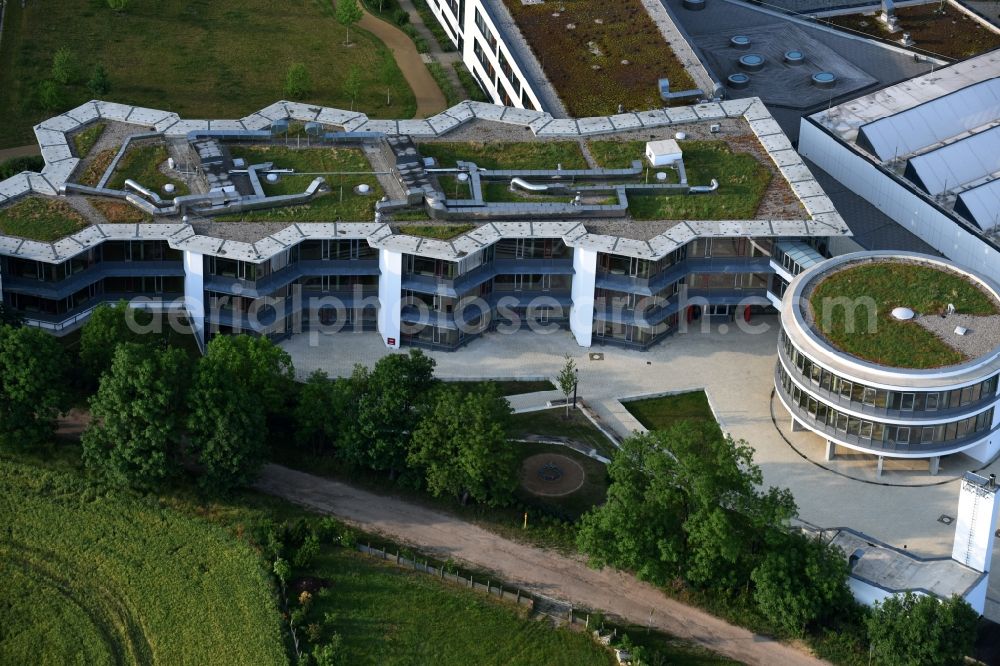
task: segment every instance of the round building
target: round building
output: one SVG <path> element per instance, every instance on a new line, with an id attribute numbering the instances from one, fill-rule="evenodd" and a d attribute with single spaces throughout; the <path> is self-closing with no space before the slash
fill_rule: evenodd
<path id="1" fill-rule="evenodd" d="M 781 326 L 775 375 L 776 394 L 791 416 L 793 430 L 808 429 L 827 440 L 827 459 L 833 459 L 839 446 L 877 456 L 880 473 L 883 458 L 928 458 L 931 473 L 936 475 L 941 456 L 962 452 L 983 463 L 992 459 L 1000 448 L 996 408 L 1000 357 L 1000 287 L 990 280 L 935 257 L 910 253 L 861 252 L 832 258 L 803 272 L 791 282 L 782 299 Z"/>

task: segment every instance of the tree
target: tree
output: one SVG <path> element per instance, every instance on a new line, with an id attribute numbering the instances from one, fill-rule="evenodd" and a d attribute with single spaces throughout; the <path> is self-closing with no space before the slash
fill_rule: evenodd
<path id="1" fill-rule="evenodd" d="M 451 495 L 461 499 L 464 505 L 471 496 L 474 501 L 495 505 L 508 503 L 517 484 L 517 456 L 508 441 L 507 430 L 511 409 L 507 400 L 499 394 L 491 383 L 480 389 L 465 393 L 454 386 L 437 391 L 432 410 L 428 410 L 413 434 L 408 463 L 424 470 L 428 488 L 434 496 Z"/>
<path id="2" fill-rule="evenodd" d="M 144 489 L 154 489 L 180 470 L 180 453 L 184 422 L 185 390 L 190 382 L 191 367 L 188 355 L 183 350 L 173 347 L 160 349 L 131 343 L 117 345 L 110 371 L 103 375 L 97 394 L 90 400 L 93 420 L 82 437 L 84 463 L 90 468 L 101 473 L 114 483 Z"/>
<path id="3" fill-rule="evenodd" d="M 107 94 L 110 90 L 110 80 L 106 70 L 101 64 L 97 64 L 94 68 L 91 77 L 87 83 L 88 88 L 95 97 L 99 97 Z"/>
<path id="4" fill-rule="evenodd" d="M 379 471 L 387 471 L 392 479 L 406 469 L 406 461 L 411 434 L 417 426 L 435 383 L 433 372 L 436 362 L 419 350 L 412 350 L 407 354 L 391 354 L 379 360 L 370 372 L 357 367 L 352 378 L 358 395 L 356 422 L 344 425 L 355 432 L 345 437 L 340 449 L 341 455 L 351 463 Z"/>
<path id="5" fill-rule="evenodd" d="M 313 453 L 319 453 L 330 444 L 335 446 L 341 441 L 346 430 L 354 427 L 357 396 L 354 382 L 345 378 L 332 380 L 322 371 L 318 370 L 310 375 L 299 391 L 298 402 L 294 411 L 294 415 L 297 438 L 299 442 L 310 447 Z"/>
<path id="6" fill-rule="evenodd" d="M 339 23 L 345 26 L 346 30 L 346 37 L 344 45 L 350 45 L 350 27 L 362 19 L 363 13 L 361 8 L 356 0 L 336 0 L 336 16 Z"/>
<path id="7" fill-rule="evenodd" d="M 894 595 L 875 605 L 874 611 L 865 620 L 874 663 L 896 666 L 957 665 L 964 663 L 964 657 L 972 651 L 979 619 L 978 614 L 965 600 L 958 596 L 942 601 L 934 597 L 907 592 L 903 595 Z"/>
<path id="8" fill-rule="evenodd" d="M 386 104 L 388 107 L 391 103 L 391 94 L 392 86 L 396 81 L 398 69 L 394 59 L 390 54 L 382 58 L 379 68 L 379 77 L 384 83 L 386 87 Z"/>
<path id="9" fill-rule="evenodd" d="M 44 443 L 54 431 L 56 418 L 66 405 L 65 374 L 67 359 L 61 343 L 48 333 L 35 328 L 0 325 L 0 443 L 7 447 L 23 447 Z"/>
<path id="10" fill-rule="evenodd" d="M 360 94 L 361 86 L 360 69 L 355 65 L 353 64 L 344 83 L 344 91 L 351 99 L 351 110 L 353 111 L 357 96 Z"/>
<path id="11" fill-rule="evenodd" d="M 96 389 L 102 374 L 111 368 L 116 349 L 119 344 L 128 343 L 158 344 L 160 339 L 148 334 L 142 334 L 140 326 L 132 325 L 136 323 L 143 325 L 147 323 L 148 313 L 132 311 L 126 301 L 122 300 L 115 304 L 102 303 L 95 308 L 82 328 L 79 346 L 79 358 L 83 381 L 90 390 Z"/>
<path id="12" fill-rule="evenodd" d="M 285 88 L 285 92 L 287 96 L 293 99 L 303 99 L 312 93 L 312 85 L 311 76 L 306 66 L 302 63 L 294 63 L 290 65 L 286 75 Z"/>
<path id="13" fill-rule="evenodd" d="M 126 10 L 130 0 L 107 0 L 107 4 L 112 10 L 118 12 L 122 12 Z"/>
<path id="14" fill-rule="evenodd" d="M 49 79 L 39 82 L 38 93 L 38 103 L 41 108 L 46 111 L 54 111 L 66 105 L 62 89 L 56 81 Z"/>
<path id="15" fill-rule="evenodd" d="M 56 82 L 65 85 L 71 83 L 76 79 L 78 67 L 76 55 L 74 51 L 69 48 L 64 46 L 59 48 L 53 55 L 51 70 L 51 78 Z"/>
<path id="16" fill-rule="evenodd" d="M 565 417 L 569 419 L 570 396 L 575 390 L 578 379 L 575 361 L 567 354 L 565 357 L 565 362 L 557 377 L 557 383 L 565 398 Z"/>
<path id="17" fill-rule="evenodd" d="M 725 437 L 714 423 L 683 421 L 667 430 L 638 434 L 626 440 L 608 468 L 611 481 L 606 503 L 582 516 L 577 543 L 596 566 L 607 564 L 635 571 L 639 577 L 662 584 L 679 575 L 697 585 L 715 584 L 720 587 L 742 587 L 766 550 L 767 540 L 772 531 L 793 515 L 796 508 L 789 492 L 772 488 L 761 492 L 762 473 L 752 462 L 752 449 L 744 442 Z"/>
<path id="18" fill-rule="evenodd" d="M 755 586 L 753 598 L 761 612 L 775 625 L 793 635 L 803 635 L 809 626 L 823 625 L 837 618 L 846 616 L 855 603 L 847 584 L 848 568 L 843 553 L 836 547 L 800 533 L 781 533 L 751 576 Z"/>
<path id="19" fill-rule="evenodd" d="M 267 416 L 281 412 L 292 383 L 292 365 L 287 353 L 273 345 L 267 338 L 240 335 L 236 336 L 217 336 L 208 345 L 206 355 L 199 361 L 189 400 L 190 415 L 188 419 L 191 449 L 201 469 L 200 484 L 204 489 L 223 492 L 252 481 L 265 459 L 267 438 Z"/>

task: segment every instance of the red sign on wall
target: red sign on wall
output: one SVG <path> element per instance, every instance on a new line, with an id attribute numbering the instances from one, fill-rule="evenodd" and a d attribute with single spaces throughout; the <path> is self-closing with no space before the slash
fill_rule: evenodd
<path id="1" fill-rule="evenodd" d="M 387 340 L 387 345 L 390 346 L 395 346 L 396 344 L 396 339 L 393 337 L 388 337 Z"/>

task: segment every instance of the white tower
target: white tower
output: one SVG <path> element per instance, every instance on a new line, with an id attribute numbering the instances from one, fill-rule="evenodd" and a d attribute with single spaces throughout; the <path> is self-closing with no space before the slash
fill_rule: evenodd
<path id="1" fill-rule="evenodd" d="M 955 560 L 980 572 L 989 571 L 997 519 L 998 497 L 995 475 L 986 478 L 972 472 L 967 472 L 962 480 L 952 557 Z"/>

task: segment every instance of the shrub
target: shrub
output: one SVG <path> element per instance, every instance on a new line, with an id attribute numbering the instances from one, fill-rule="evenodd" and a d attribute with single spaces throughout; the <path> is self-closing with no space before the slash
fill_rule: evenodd
<path id="1" fill-rule="evenodd" d="M 51 70 L 51 76 L 53 80 L 61 84 L 68 84 L 74 81 L 77 75 L 77 61 L 75 53 L 67 47 L 61 47 L 54 53 Z"/>
<path id="2" fill-rule="evenodd" d="M 294 566 L 301 569 L 308 567 L 319 553 L 319 540 L 315 534 L 310 534 L 304 541 L 295 554 L 293 561 Z"/>
<path id="3" fill-rule="evenodd" d="M 303 63 L 293 63 L 289 68 L 286 75 L 285 90 L 286 95 L 293 99 L 301 99 L 309 95 L 312 91 L 312 84 L 311 77 L 306 67 Z"/>
<path id="4" fill-rule="evenodd" d="M 41 171 L 44 166 L 44 159 L 40 156 L 24 156 L 9 159 L 0 163 L 0 179 L 1 181 L 24 171 Z"/>

